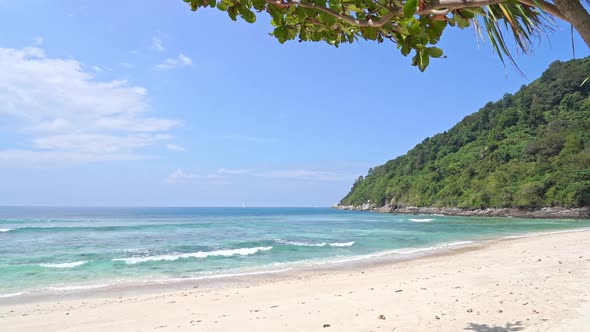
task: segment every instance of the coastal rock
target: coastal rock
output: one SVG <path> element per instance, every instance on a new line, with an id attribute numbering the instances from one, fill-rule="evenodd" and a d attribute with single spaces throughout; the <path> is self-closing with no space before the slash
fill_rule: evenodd
<path id="1" fill-rule="evenodd" d="M 405 214 L 423 214 L 453 216 L 470 216 L 493 217 L 537 218 L 548 219 L 562 219 L 566 218 L 579 219 L 590 219 L 590 207 L 574 208 L 552 207 L 545 207 L 537 209 L 499 208 L 471 209 L 465 209 L 454 207 L 423 207 L 396 205 L 387 205 L 380 207 L 376 207 L 370 203 L 366 203 L 361 206 L 345 205 L 336 204 L 331 207 L 342 210 L 371 211 L 384 213 Z"/>

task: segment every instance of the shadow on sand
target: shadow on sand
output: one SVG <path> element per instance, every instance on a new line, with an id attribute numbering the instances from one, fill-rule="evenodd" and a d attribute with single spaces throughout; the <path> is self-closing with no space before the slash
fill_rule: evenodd
<path id="1" fill-rule="evenodd" d="M 492 326 L 485 324 L 470 323 L 464 330 L 474 331 L 479 332 L 503 332 L 520 331 L 524 329 L 524 327 L 520 321 L 512 323 L 506 323 L 505 326 Z"/>

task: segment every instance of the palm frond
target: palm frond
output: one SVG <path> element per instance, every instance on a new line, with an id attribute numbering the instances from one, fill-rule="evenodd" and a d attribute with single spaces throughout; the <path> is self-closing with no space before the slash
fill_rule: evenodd
<path id="1" fill-rule="evenodd" d="M 516 50 L 526 54 L 531 52 L 533 48 L 533 41 L 536 39 L 540 40 L 541 35 L 553 30 L 555 23 L 550 15 L 537 8 L 522 4 L 515 1 L 509 1 L 496 4 L 485 6 L 483 14 L 479 15 L 480 24 L 477 17 L 474 20 L 474 26 L 481 35 L 481 28 L 484 27 L 488 37 L 494 50 L 498 55 L 504 64 L 506 58 L 516 69 L 521 75 L 523 74 L 515 60 L 505 38 L 505 33 L 512 34 Z"/>

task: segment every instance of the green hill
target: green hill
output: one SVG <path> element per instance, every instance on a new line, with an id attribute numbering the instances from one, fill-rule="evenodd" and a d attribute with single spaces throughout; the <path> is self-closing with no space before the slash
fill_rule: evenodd
<path id="1" fill-rule="evenodd" d="M 448 131 L 426 139 L 404 155 L 389 161 L 383 165 L 370 169 L 366 177 L 360 177 L 354 184 L 349 194 L 339 204 L 359 206 L 370 201 L 372 205 L 453 207 L 477 209 L 484 208 L 500 208 L 581 207 L 590 205 L 590 82 L 582 85 L 585 78 L 590 76 L 590 58 L 566 62 L 555 62 L 535 81 L 521 89 L 513 95 L 507 94 L 499 101 L 487 104 L 477 112 L 468 116 Z"/>

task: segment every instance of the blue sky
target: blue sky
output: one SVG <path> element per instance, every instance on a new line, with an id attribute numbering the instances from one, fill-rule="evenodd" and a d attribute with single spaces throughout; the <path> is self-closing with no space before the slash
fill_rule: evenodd
<path id="1" fill-rule="evenodd" d="M 372 167 L 404 153 L 425 138 L 448 129 L 468 114 L 535 79 L 552 61 L 572 59 L 569 25 L 562 24 L 539 43 L 532 55 L 517 55 L 517 61 L 528 78 L 523 78 L 510 67 L 504 67 L 490 49 L 487 41 L 477 42 L 473 29 L 458 31 L 449 29 L 440 44 L 448 58 L 433 61 L 425 74 L 410 65 L 411 59 L 401 56 L 393 44 L 360 43 L 333 48 L 325 44 L 289 42 L 282 45 L 267 34 L 272 30 L 266 16 L 260 16 L 256 24 L 233 22 L 216 10 L 191 11 L 182 0 L 126 1 L 105 4 L 97 1 L 0 1 L 0 196 L 0 205 L 183 206 L 309 206 L 327 206 L 338 201 L 348 191 L 354 179 Z M 576 34 L 574 39 L 578 58 L 589 54 L 587 47 Z"/>

